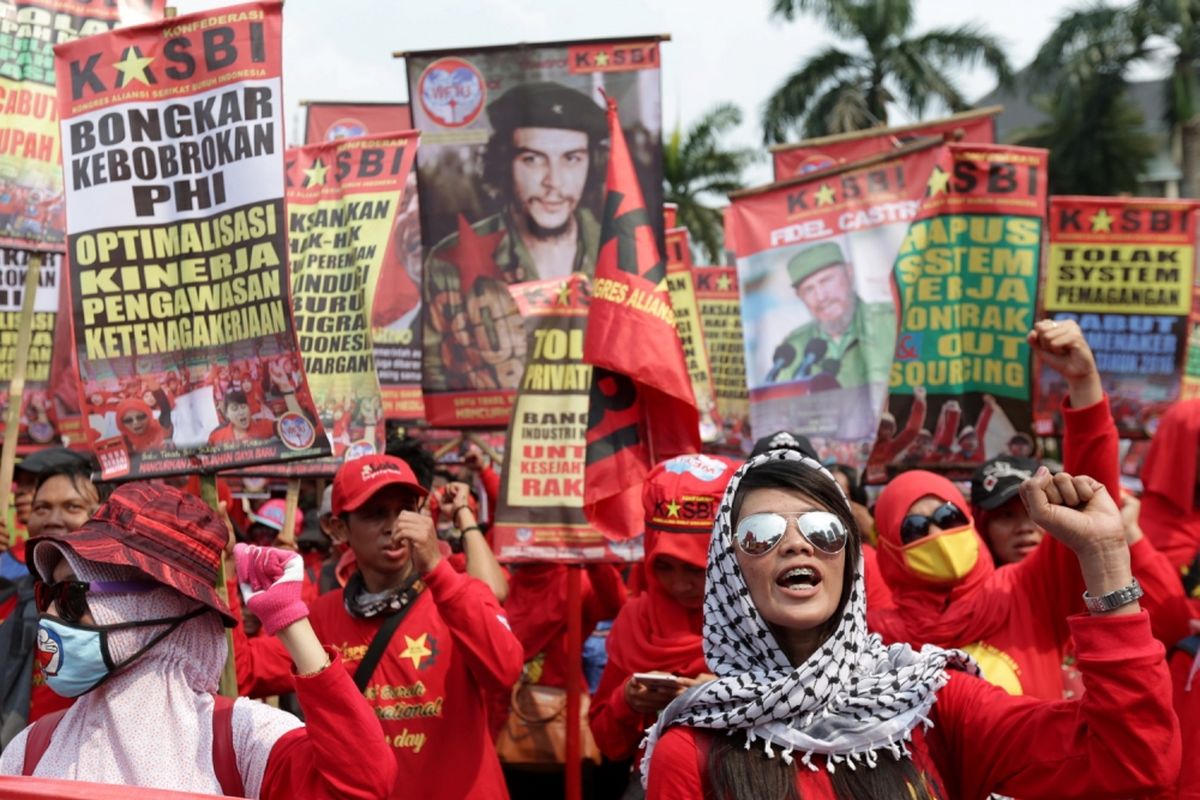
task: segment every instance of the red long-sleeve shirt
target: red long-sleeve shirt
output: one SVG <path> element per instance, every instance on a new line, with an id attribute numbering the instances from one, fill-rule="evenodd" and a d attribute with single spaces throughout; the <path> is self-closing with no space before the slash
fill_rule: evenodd
<path id="1" fill-rule="evenodd" d="M 1087 690 L 1080 701 L 1043 701 L 1027 697 L 1011 697 L 998 688 L 964 673 L 954 673 L 930 711 L 931 729 L 916 728 L 911 745 L 914 765 L 936 788 L 932 796 L 971 800 L 995 793 L 1027 799 L 1125 798 L 1173 788 L 1181 766 L 1180 729 L 1171 707 L 1171 690 L 1162 645 L 1152 638 L 1147 613 L 1106 618 L 1080 615 L 1069 620 Z M 648 800 L 702 800 L 708 783 L 699 766 L 705 762 L 711 734 L 687 728 L 672 728 L 658 742 L 649 773 Z M 835 800 L 829 776 L 823 767 L 815 772 L 796 764 L 796 785 L 805 800 Z"/>

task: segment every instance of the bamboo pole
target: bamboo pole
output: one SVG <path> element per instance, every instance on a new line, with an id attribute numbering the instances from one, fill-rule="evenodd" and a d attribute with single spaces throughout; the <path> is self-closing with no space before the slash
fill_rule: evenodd
<path id="1" fill-rule="evenodd" d="M 5 432 L 3 444 L 0 450 L 0 513 L 7 514 L 15 465 L 17 445 L 19 437 L 22 403 L 32 337 L 32 328 L 39 274 L 42 261 L 41 253 L 30 254 L 27 266 L 12 377 L 9 386 L 8 404 L 5 416 Z M 14 534 L 10 530 L 9 538 Z"/>

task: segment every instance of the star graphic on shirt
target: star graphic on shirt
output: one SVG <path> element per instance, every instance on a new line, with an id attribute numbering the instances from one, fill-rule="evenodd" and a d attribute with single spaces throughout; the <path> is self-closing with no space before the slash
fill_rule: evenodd
<path id="1" fill-rule="evenodd" d="M 815 194 L 816 204 L 820 206 L 833 204 L 836 199 L 835 193 L 832 187 L 828 184 L 822 184 Z"/>
<path id="2" fill-rule="evenodd" d="M 666 505 L 666 507 L 668 516 L 678 518 L 679 516 L 680 505 L 673 500 Z"/>
<path id="3" fill-rule="evenodd" d="M 306 178 L 305 186 L 309 187 L 313 186 L 324 185 L 326 180 L 326 174 L 328 169 L 319 158 L 317 159 L 311 168 L 303 170 Z"/>
<path id="4" fill-rule="evenodd" d="M 572 283 L 565 281 L 560 284 L 555 301 L 555 306 L 570 306 Z"/>
<path id="5" fill-rule="evenodd" d="M 1092 232 L 1112 232 L 1112 227 L 1113 219 L 1106 209 L 1101 208 L 1090 220 Z"/>
<path id="6" fill-rule="evenodd" d="M 433 653 L 426 645 L 428 634 L 425 633 L 414 639 L 406 635 L 404 637 L 407 646 L 405 650 L 399 654 L 399 659 L 408 658 L 412 660 L 415 669 L 419 669 L 423 658 L 432 656 Z"/>
<path id="7" fill-rule="evenodd" d="M 722 291 L 726 291 L 730 289 L 732 285 L 731 277 L 727 274 L 722 274 L 717 281 L 717 288 Z"/>
<path id="8" fill-rule="evenodd" d="M 608 54 L 602 51 L 595 55 L 594 60 L 597 67 L 606 67 L 610 58 Z"/>
<path id="9" fill-rule="evenodd" d="M 948 192 L 948 184 L 950 175 L 939 167 L 934 167 L 927 184 L 928 196 L 932 197 Z"/>
<path id="10" fill-rule="evenodd" d="M 147 74 L 147 69 L 154 59 L 153 57 L 143 57 L 137 47 L 132 46 L 125 49 L 122 60 L 114 63 L 114 67 L 120 74 L 120 86 L 125 87 L 136 81 L 140 82 L 147 86 L 154 82 L 153 76 Z"/>

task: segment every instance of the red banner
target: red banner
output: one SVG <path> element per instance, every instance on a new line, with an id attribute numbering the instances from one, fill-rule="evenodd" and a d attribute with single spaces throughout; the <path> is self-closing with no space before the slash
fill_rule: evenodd
<path id="1" fill-rule="evenodd" d="M 60 116 L 62 120 L 72 303 L 83 412 L 89 423 L 88 436 L 106 479 L 163 475 L 297 460 L 329 454 L 329 445 L 304 378 L 289 301 L 288 227 L 285 215 L 280 3 L 251 3 L 81 39 L 56 48 Z"/>
<path id="2" fill-rule="evenodd" d="M 699 417 L 667 287 L 667 269 L 658 246 L 620 123 L 615 101 L 609 100 L 610 150 L 606 186 L 606 208 L 583 354 L 584 360 L 594 366 L 587 436 L 587 460 L 584 505 L 590 521 L 609 537 L 626 540 L 642 530 L 641 488 L 645 474 L 657 459 L 700 450 Z"/>
<path id="3" fill-rule="evenodd" d="M 921 137 L 962 132 L 961 143 L 991 143 L 995 141 L 994 117 L 1001 111 L 1002 107 L 992 107 L 947 118 L 898 127 L 870 129 L 772 147 L 775 180 L 785 180 L 828 168 L 837 164 L 852 162 L 894 149 Z"/>
<path id="4" fill-rule="evenodd" d="M 351 103 L 310 101 L 303 104 L 306 111 L 305 144 L 309 145 L 352 138 L 412 129 L 412 113 L 407 103 Z"/>

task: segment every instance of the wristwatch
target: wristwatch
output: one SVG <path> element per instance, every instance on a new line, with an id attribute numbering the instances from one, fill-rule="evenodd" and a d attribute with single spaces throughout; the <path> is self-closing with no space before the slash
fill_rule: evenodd
<path id="1" fill-rule="evenodd" d="M 1115 610 L 1137 600 L 1143 596 L 1144 592 L 1137 579 L 1133 578 L 1130 584 L 1098 597 L 1093 597 L 1085 591 L 1082 596 L 1088 610 L 1093 613 L 1103 613 Z"/>

